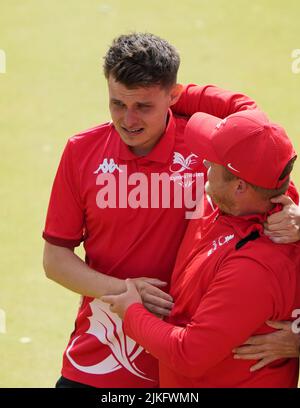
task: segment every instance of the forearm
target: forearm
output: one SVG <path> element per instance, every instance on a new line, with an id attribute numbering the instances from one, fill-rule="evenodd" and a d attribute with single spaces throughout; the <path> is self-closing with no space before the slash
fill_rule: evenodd
<path id="1" fill-rule="evenodd" d="M 171 107 L 174 112 L 178 114 L 189 116 L 197 112 L 205 112 L 220 118 L 224 118 L 229 115 L 247 109 L 258 109 L 256 102 L 247 96 L 239 93 L 229 91 L 212 85 L 200 86 L 190 84 L 185 86 L 178 102 Z"/>
<path id="2" fill-rule="evenodd" d="M 106 294 L 117 294 L 122 293 L 125 289 L 125 283 L 123 280 L 112 277 L 99 272 L 92 269 L 87 265 L 70 249 L 53 245 L 46 242 L 45 244 L 43 262 L 44 269 L 47 277 L 52 280 L 72 291 L 80 294 L 84 296 L 99 298 Z"/>
<path id="3" fill-rule="evenodd" d="M 151 354 L 156 358 L 165 364 L 175 369 L 177 364 L 182 365 L 181 356 L 173 355 L 171 344 L 171 340 L 172 332 L 176 331 L 177 327 L 151 315 L 141 304 L 135 303 L 130 306 L 126 311 L 124 321 L 124 327 L 126 334 L 147 350 Z M 184 329 L 178 328 L 180 330 Z"/>
<path id="4" fill-rule="evenodd" d="M 124 326 L 126 334 L 140 344 L 155 357 L 171 369 L 188 377 L 195 377 L 204 375 L 206 371 L 215 366 L 226 358 L 232 358 L 232 350 L 236 345 L 241 344 L 265 322 L 273 314 L 273 300 L 272 283 L 269 275 L 264 269 L 248 259 L 244 259 L 239 257 L 223 265 L 222 269 L 209 288 L 208 292 L 201 300 L 198 307 L 188 323 L 183 327 L 164 322 L 151 315 L 139 304 L 133 304 L 127 309 L 124 320 Z M 241 275 L 239 270 L 245 270 L 245 274 Z M 250 295 L 255 292 L 256 298 Z"/>
<path id="5" fill-rule="evenodd" d="M 136 303 L 127 309 L 125 316 L 124 323 L 125 333 L 148 351 L 152 355 L 161 362 L 173 370 L 181 373 L 181 375 L 192 378 L 201 376 L 212 366 L 221 359 L 212 360 L 207 356 L 213 354 L 207 351 L 208 348 L 206 342 L 202 340 L 200 331 L 196 337 L 190 336 L 187 327 L 179 327 L 163 321 L 155 316 L 151 315 L 141 304 Z M 203 338 L 205 338 L 205 331 L 204 334 Z"/>

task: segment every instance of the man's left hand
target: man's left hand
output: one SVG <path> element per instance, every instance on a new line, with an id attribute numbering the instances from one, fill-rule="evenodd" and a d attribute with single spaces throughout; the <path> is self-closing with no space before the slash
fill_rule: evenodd
<path id="1" fill-rule="evenodd" d="M 277 322 L 273 321 L 266 322 L 271 327 L 277 329 L 277 331 L 268 334 L 253 336 L 248 339 L 243 345 L 233 350 L 235 359 L 250 360 L 258 360 L 260 361 L 250 368 L 251 372 L 255 371 L 280 358 L 288 358 L 299 357 L 300 338 L 299 334 L 293 333 L 291 328 L 292 323 L 288 321 Z"/>
<path id="2" fill-rule="evenodd" d="M 142 303 L 142 299 L 134 283 L 131 279 L 126 279 L 126 283 L 127 291 L 119 295 L 110 295 L 102 296 L 101 299 L 104 302 L 110 304 L 110 310 L 115 313 L 118 314 L 121 319 L 123 319 L 125 315 L 127 308 L 131 305 L 135 303 Z"/>
<path id="3" fill-rule="evenodd" d="M 272 203 L 279 203 L 283 205 L 283 209 L 279 212 L 273 214 L 268 217 L 267 221 L 264 225 L 264 232 L 273 242 L 278 243 L 292 243 L 300 240 L 300 207 L 297 206 L 289 196 L 283 195 L 270 199 Z"/>

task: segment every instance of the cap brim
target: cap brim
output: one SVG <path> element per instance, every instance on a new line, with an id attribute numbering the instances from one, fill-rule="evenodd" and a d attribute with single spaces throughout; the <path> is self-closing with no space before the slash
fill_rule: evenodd
<path id="1" fill-rule="evenodd" d="M 223 119 L 201 112 L 194 114 L 190 119 L 187 124 L 185 130 L 185 142 L 192 152 L 196 154 L 203 159 L 220 164 L 220 160 L 214 151 L 212 139 L 214 134 L 217 129 L 217 126 L 221 121 Z"/>

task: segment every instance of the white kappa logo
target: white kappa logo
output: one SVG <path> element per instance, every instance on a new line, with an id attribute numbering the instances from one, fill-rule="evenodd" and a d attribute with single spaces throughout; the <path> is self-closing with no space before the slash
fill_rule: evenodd
<path id="1" fill-rule="evenodd" d="M 95 172 L 94 170 L 94 174 L 98 174 L 101 170 L 104 173 L 113 173 L 116 169 L 120 172 L 122 172 L 122 171 L 116 163 L 115 163 L 113 158 L 110 158 L 108 163 L 108 159 L 106 157 L 101 164 L 99 166 Z"/>
<path id="2" fill-rule="evenodd" d="M 192 158 L 194 157 L 198 157 L 197 155 L 192 153 L 186 159 L 181 153 L 177 152 L 174 152 L 173 161 L 172 165 L 170 165 L 170 168 L 169 168 L 172 173 L 179 173 L 185 170 L 191 170 L 191 165 L 196 163 L 197 161 Z M 175 169 L 174 170 L 174 165 L 176 165 Z M 178 165 L 180 166 L 178 169 Z"/>
<path id="3" fill-rule="evenodd" d="M 66 356 L 75 368 L 85 373 L 92 374 L 108 374 L 120 369 L 125 369 L 136 376 L 148 380 L 155 381 L 146 377 L 146 374 L 136 367 L 134 360 L 145 350 L 123 332 L 122 321 L 117 314 L 111 312 L 108 304 L 98 299 L 95 299 L 89 304 L 93 314 L 88 318 L 90 322 L 90 326 L 86 333 L 95 336 L 99 341 L 103 345 L 110 348 L 111 354 L 99 363 L 89 366 L 83 366 L 78 364 L 71 355 L 72 347 L 82 335 L 76 336 L 66 351 Z"/>
<path id="4" fill-rule="evenodd" d="M 213 254 L 217 249 L 230 241 L 234 238 L 234 234 L 232 234 L 224 237 L 223 235 L 218 238 L 218 239 L 213 241 L 213 247 L 208 251 L 207 256 L 209 256 Z"/>

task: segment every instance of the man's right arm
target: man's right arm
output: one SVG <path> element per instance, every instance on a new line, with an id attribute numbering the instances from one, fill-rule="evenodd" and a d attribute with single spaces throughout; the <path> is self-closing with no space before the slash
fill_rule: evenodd
<path id="1" fill-rule="evenodd" d="M 175 114 L 190 116 L 197 112 L 204 112 L 216 116 L 220 118 L 224 118 L 231 114 L 248 109 L 258 109 L 256 102 L 254 100 L 243 94 L 226 90 L 213 85 L 199 86 L 194 84 L 184 85 L 180 98 L 177 103 L 170 107 Z"/>
<path id="2" fill-rule="evenodd" d="M 116 294 L 121 293 L 126 289 L 125 281 L 123 280 L 100 273 L 92 269 L 75 254 L 72 249 L 71 249 L 50 244 L 49 242 L 45 242 L 43 260 L 43 264 L 46 275 L 48 278 L 73 291 L 82 295 L 90 297 L 98 298 L 107 293 L 112 293 Z"/>
<path id="3" fill-rule="evenodd" d="M 126 290 L 125 280 L 106 275 L 92 269 L 75 254 L 72 249 L 64 247 L 53 245 L 46 241 L 44 249 L 43 264 L 45 272 L 47 277 L 70 290 L 82 295 L 95 298 L 99 298 L 104 295 L 111 294 L 120 294 Z M 142 298 L 144 306 L 150 311 L 158 315 L 168 316 L 169 312 L 173 305 L 171 296 L 158 288 L 167 285 L 158 279 L 148 278 L 135 278 L 134 281 Z"/>

